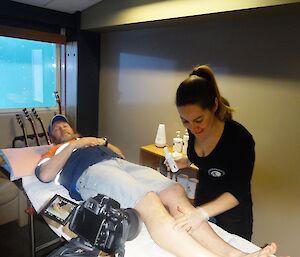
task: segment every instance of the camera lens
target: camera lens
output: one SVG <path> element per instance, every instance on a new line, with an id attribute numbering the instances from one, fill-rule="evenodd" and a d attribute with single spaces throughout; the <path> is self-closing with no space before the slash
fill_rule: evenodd
<path id="1" fill-rule="evenodd" d="M 128 230 L 129 228 L 128 235 L 126 241 L 129 241 L 135 239 L 140 232 L 141 231 L 142 223 L 140 219 L 139 213 L 134 209 L 132 208 L 128 208 L 124 210 L 128 217 Z"/>

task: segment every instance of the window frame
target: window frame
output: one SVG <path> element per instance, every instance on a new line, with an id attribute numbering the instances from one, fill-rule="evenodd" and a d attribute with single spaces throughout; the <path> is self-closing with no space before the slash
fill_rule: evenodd
<path id="1" fill-rule="evenodd" d="M 62 63 L 65 62 L 61 59 L 66 57 L 63 56 L 62 49 L 65 49 L 61 45 L 66 43 L 66 38 L 64 35 L 44 32 L 27 29 L 12 27 L 4 26 L 0 25 L 0 36 L 15 38 L 22 39 L 37 41 L 43 42 L 54 43 L 56 44 L 56 89 L 61 96 L 62 89 L 62 85 L 65 83 L 62 83 L 62 78 L 65 76 L 62 76 Z M 22 108 L 2 108 L 0 111 L 0 115 L 7 114 L 22 112 Z M 41 112 L 48 111 L 55 111 L 58 109 L 58 105 L 51 107 L 32 107 Z"/>

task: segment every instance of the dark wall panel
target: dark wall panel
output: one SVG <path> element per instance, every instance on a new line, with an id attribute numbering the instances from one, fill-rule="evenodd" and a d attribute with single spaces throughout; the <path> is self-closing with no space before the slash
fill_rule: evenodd
<path id="1" fill-rule="evenodd" d="M 98 132 L 98 115 L 99 81 L 100 57 L 100 35 L 96 33 L 84 31 L 80 31 L 78 37 L 78 79 L 77 112 L 77 131 L 83 135 L 90 135 L 97 136 Z"/>

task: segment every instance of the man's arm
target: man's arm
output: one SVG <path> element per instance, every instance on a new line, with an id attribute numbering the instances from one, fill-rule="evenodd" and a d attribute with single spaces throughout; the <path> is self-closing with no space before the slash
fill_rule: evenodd
<path id="1" fill-rule="evenodd" d="M 126 159 L 124 155 L 120 149 L 114 145 L 113 145 L 109 143 L 108 143 L 107 147 L 109 148 L 123 158 Z"/>
<path id="2" fill-rule="evenodd" d="M 72 141 L 59 153 L 53 156 L 51 159 L 44 163 L 40 165 L 39 169 L 39 179 L 44 182 L 49 182 L 53 180 L 57 174 L 61 171 L 65 164 L 68 159 L 72 153 L 74 149 L 76 149 L 91 146 L 102 145 L 105 143 L 103 139 L 99 138 L 91 137 L 85 137 L 77 140 Z"/>

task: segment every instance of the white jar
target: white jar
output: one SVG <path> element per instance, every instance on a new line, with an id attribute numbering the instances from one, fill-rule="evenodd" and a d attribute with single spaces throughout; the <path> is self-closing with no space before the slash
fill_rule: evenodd
<path id="1" fill-rule="evenodd" d="M 166 135 L 165 124 L 159 124 L 155 140 L 155 145 L 158 147 L 165 147 L 166 145 Z"/>

